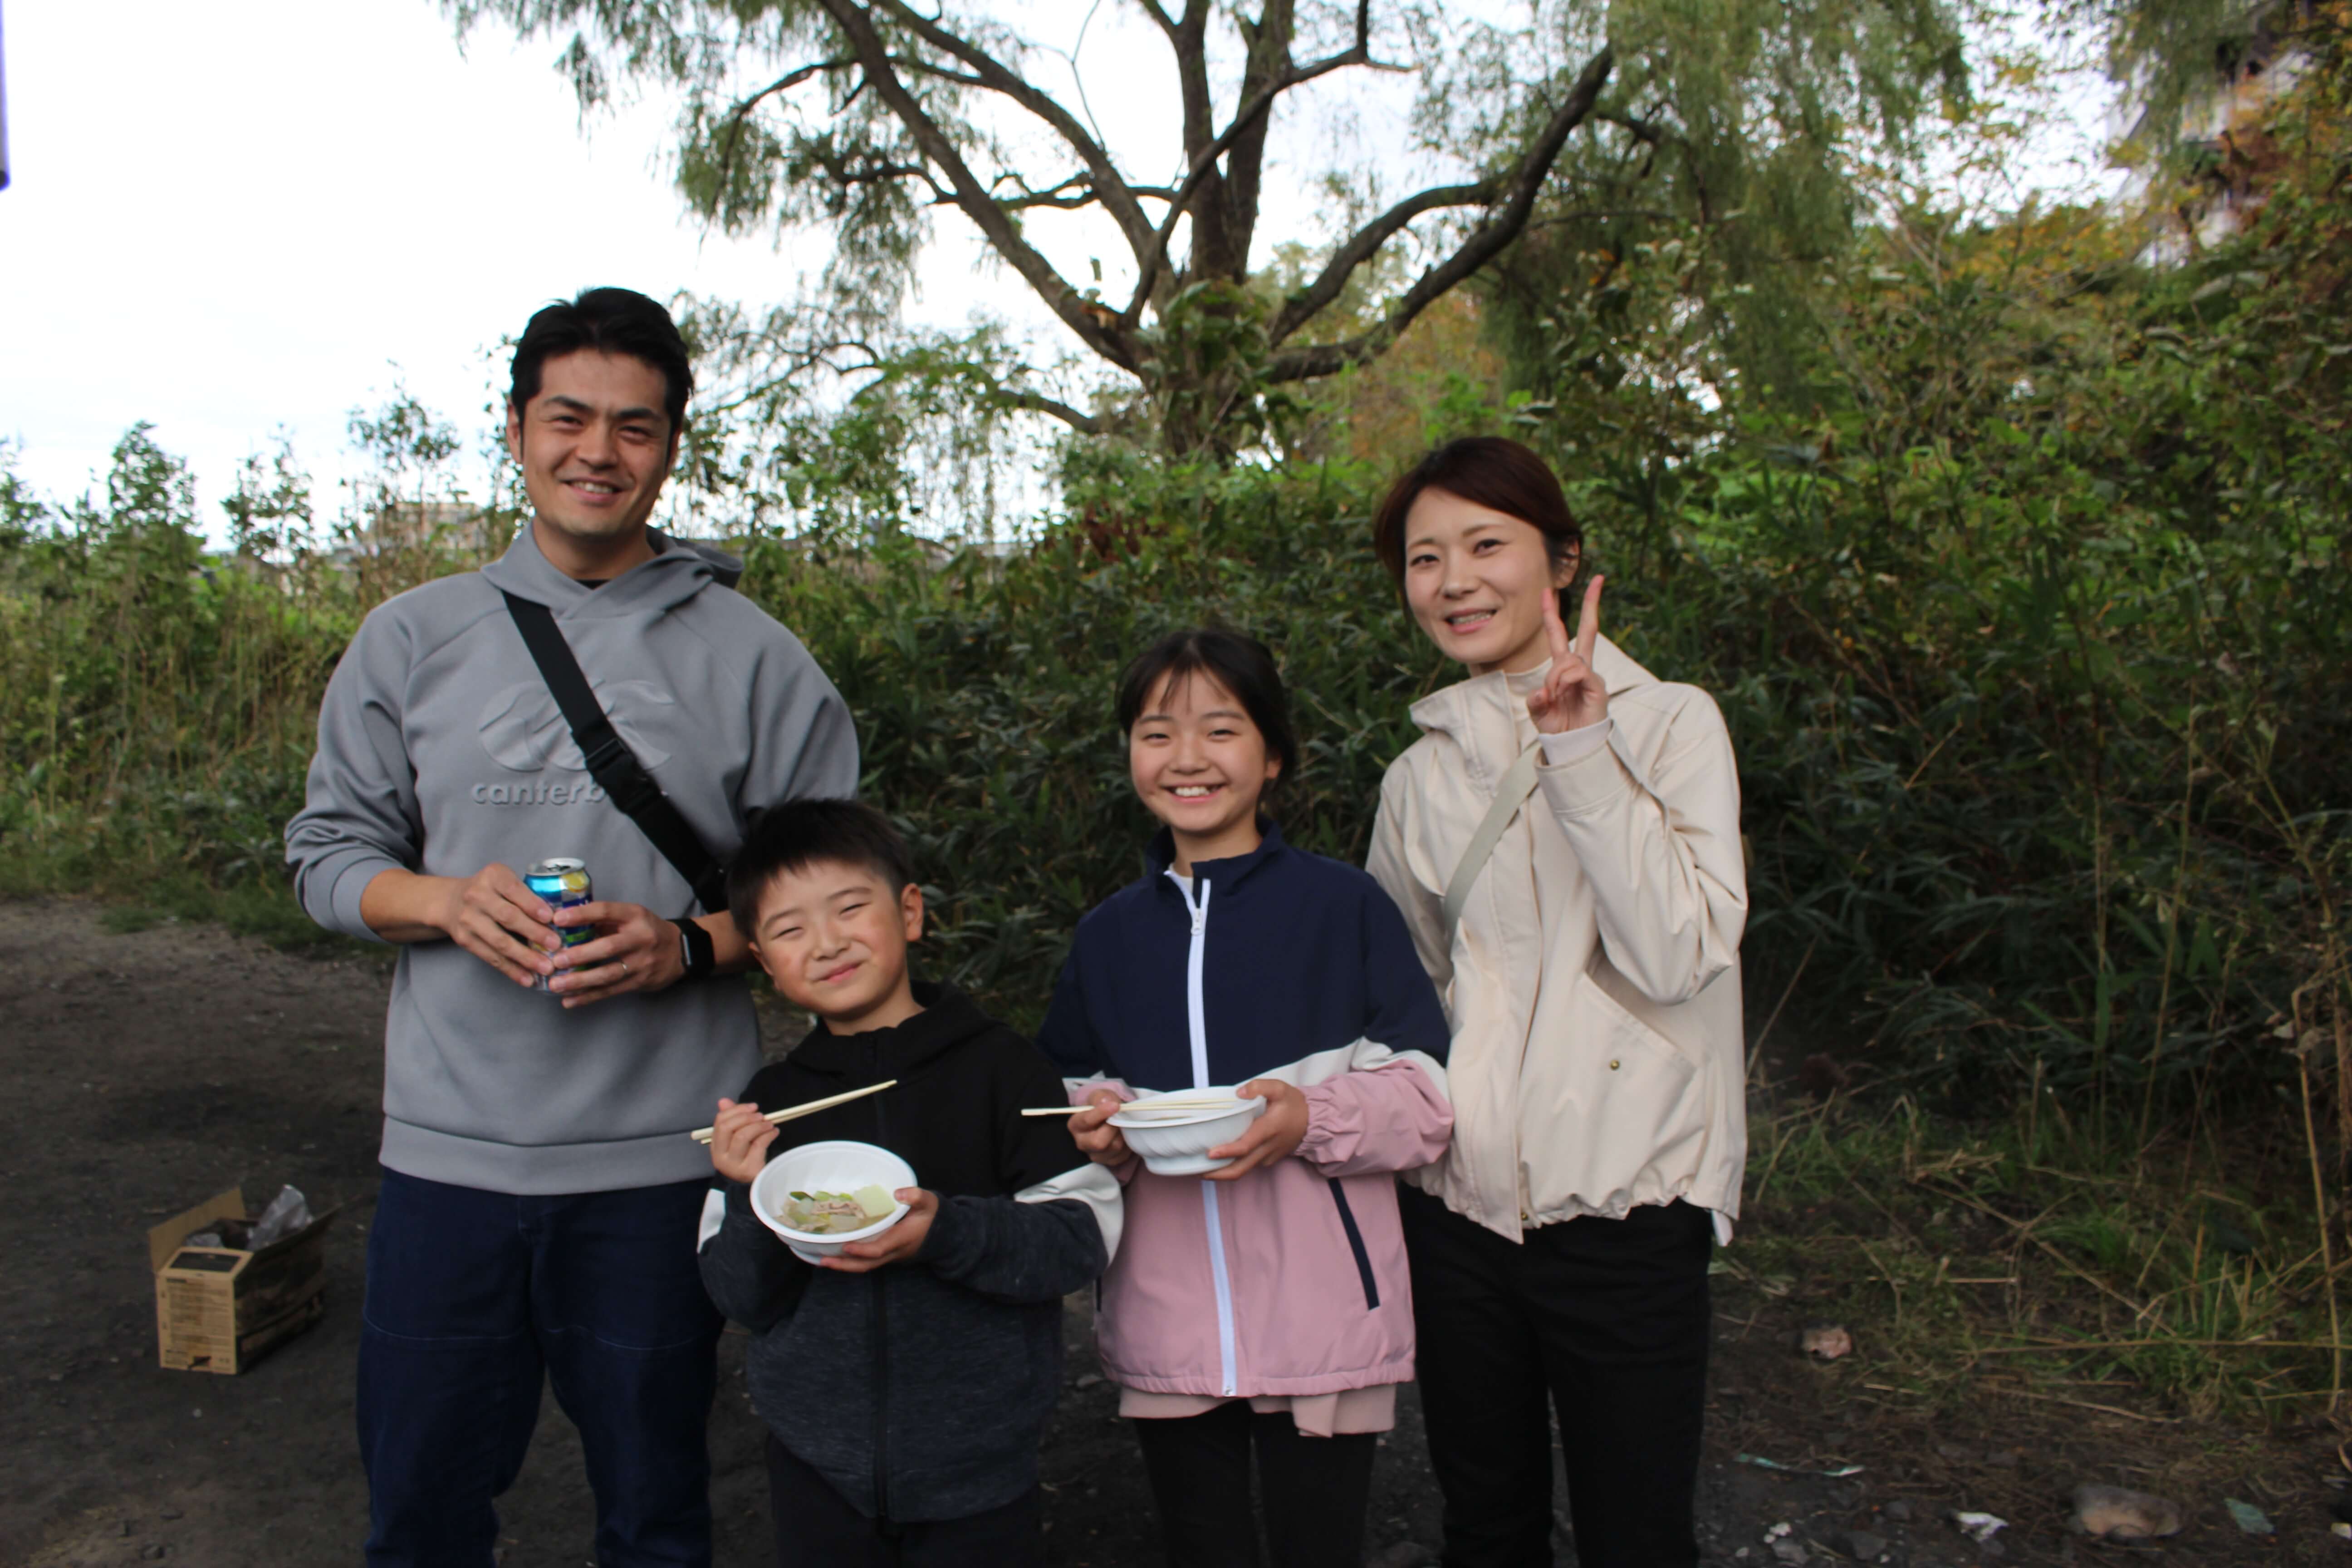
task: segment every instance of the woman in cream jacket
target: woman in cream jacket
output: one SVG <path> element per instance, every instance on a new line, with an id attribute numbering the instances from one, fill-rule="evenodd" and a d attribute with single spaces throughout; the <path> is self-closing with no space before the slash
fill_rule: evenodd
<path id="1" fill-rule="evenodd" d="M 1692 1519 L 1709 1334 L 1708 1253 L 1736 1216 L 1745 1153 L 1742 1012 L 1738 952 L 1747 910 L 1735 761 L 1720 712 L 1703 690 L 1659 680 L 1598 634 L 1601 579 L 1589 583 L 1571 640 L 1558 603 L 1578 574 L 1582 542 L 1556 478 L 1536 455 L 1510 440 L 1472 437 L 1434 450 L 1392 487 L 1375 521 L 1375 542 L 1421 628 L 1471 677 L 1413 705 L 1422 736 L 1386 773 L 1368 868 L 1398 902 L 1450 1014 L 1454 1136 L 1445 1157 L 1408 1175 L 1403 1197 L 1425 1425 L 1445 1504 L 1446 1568 L 1550 1563 L 1550 1407 L 1557 1410 L 1579 1560 L 1587 1568 L 1696 1563 Z"/>

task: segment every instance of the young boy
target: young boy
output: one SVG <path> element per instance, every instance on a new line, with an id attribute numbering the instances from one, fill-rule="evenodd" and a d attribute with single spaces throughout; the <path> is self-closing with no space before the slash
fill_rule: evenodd
<path id="1" fill-rule="evenodd" d="M 923 904 L 905 844 L 877 810 L 845 800 L 799 800 L 772 808 L 754 826 L 729 872 L 730 908 L 777 990 L 819 1021 L 789 1058 L 756 1073 L 739 1101 L 720 1099 L 710 1151 L 721 1181 L 705 1213 L 699 1268 L 714 1302 L 754 1334 L 748 1367 L 754 1404 L 767 1423 L 773 1519 L 782 1564 L 998 1568 L 1043 1563 L 1038 1447 L 1059 1386 L 1061 1297 L 1096 1279 L 1116 1248 L 1121 1211 L 1117 1178 L 1076 1151 L 1061 1118 L 1022 1118 L 1021 1109 L 1066 1103 L 1059 1074 L 1034 1047 L 950 989 L 910 983 L 907 948 L 922 934 Z M 908 1161 L 921 1185 L 895 1194 L 910 1208 L 895 1226 L 815 1266 L 801 1261 L 751 1213 L 748 1187 L 769 1158 L 793 1146 L 836 1138 L 878 1144 Z M 897 1087 L 778 1126 L 759 1114 L 894 1079 Z"/>

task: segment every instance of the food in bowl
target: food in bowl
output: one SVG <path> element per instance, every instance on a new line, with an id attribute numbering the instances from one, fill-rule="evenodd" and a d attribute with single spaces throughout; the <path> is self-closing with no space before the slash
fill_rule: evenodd
<path id="1" fill-rule="evenodd" d="M 879 1146 L 851 1141 L 822 1141 L 791 1147 L 770 1159 L 751 1186 L 750 1205 L 756 1217 L 796 1255 L 810 1263 L 841 1252 L 845 1246 L 880 1235 L 907 1215 L 908 1206 L 895 1200 L 896 1191 L 919 1185 L 917 1173 L 902 1158 Z M 831 1229 L 803 1230 L 785 1215 L 798 1194 L 810 1205 L 821 1198 L 856 1205 L 859 1197 L 874 1198 L 878 1192 L 882 1213 L 858 1220 L 835 1208 L 824 1216 Z M 795 1208 L 793 1218 L 815 1217 Z"/>
<path id="2" fill-rule="evenodd" d="M 868 1184 L 849 1194 L 794 1191 L 788 1194 L 776 1216 L 791 1230 L 811 1235 L 829 1235 L 862 1229 L 890 1215 L 898 1204 L 891 1192 L 877 1184 Z"/>

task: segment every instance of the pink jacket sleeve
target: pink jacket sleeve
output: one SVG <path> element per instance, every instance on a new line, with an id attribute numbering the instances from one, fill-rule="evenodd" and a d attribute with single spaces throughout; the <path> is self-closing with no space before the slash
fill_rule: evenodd
<path id="1" fill-rule="evenodd" d="M 1437 1077 L 1415 1052 L 1374 1067 L 1339 1073 L 1303 1089 L 1308 1107 L 1308 1127 L 1297 1152 L 1328 1176 L 1338 1177 L 1406 1170 L 1431 1163 L 1444 1154 L 1451 1139 L 1454 1112 Z"/>

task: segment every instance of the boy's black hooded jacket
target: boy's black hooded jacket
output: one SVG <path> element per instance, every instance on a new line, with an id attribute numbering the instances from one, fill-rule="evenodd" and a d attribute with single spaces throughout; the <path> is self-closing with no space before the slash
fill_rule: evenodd
<path id="1" fill-rule="evenodd" d="M 754 1404 L 780 1441 L 866 1515 L 914 1521 L 967 1517 L 1013 1500 L 1036 1484 L 1039 1444 L 1060 1382 L 1060 1298 L 1091 1282 L 1108 1263 L 1104 1227 L 1087 1201 L 1013 1194 L 1077 1184 L 1116 1195 L 1076 1148 L 1061 1118 L 1022 1119 L 1020 1108 L 1066 1103 L 1061 1078 L 1034 1047 L 950 988 L 916 987 L 925 1010 L 895 1028 L 836 1037 L 821 1025 L 784 1060 L 761 1069 L 740 1097 L 771 1110 L 896 1078 L 897 1088 L 783 1124 L 768 1157 L 807 1142 L 846 1138 L 898 1152 L 942 1204 L 923 1247 L 913 1260 L 859 1275 L 816 1268 L 800 1260 L 751 1213 L 747 1186 L 722 1182 L 723 1215 L 699 1252 L 702 1279 L 719 1310 L 754 1332 L 748 1370 Z"/>

